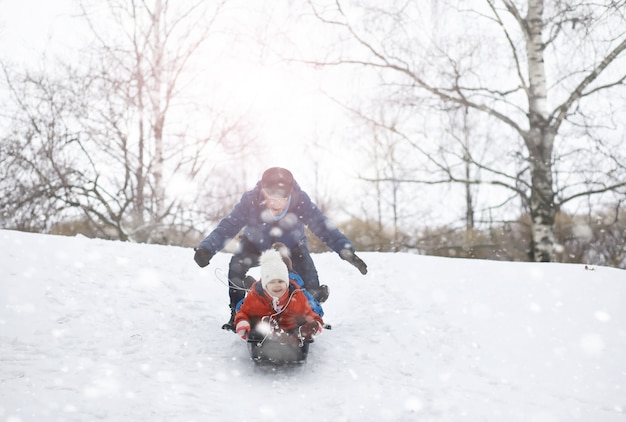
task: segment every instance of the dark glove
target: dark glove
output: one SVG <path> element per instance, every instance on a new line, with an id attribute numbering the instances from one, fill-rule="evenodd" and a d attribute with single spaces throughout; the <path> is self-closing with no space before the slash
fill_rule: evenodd
<path id="1" fill-rule="evenodd" d="M 310 339 L 319 332 L 321 331 L 321 326 L 318 321 L 314 320 L 310 321 L 299 327 L 299 337 L 306 339 Z"/>
<path id="2" fill-rule="evenodd" d="M 363 275 L 367 274 L 367 266 L 352 250 L 348 249 L 343 249 L 340 253 L 341 258 L 347 261 L 352 265 L 356 267 Z"/>
<path id="3" fill-rule="evenodd" d="M 194 252 L 195 250 L 194 258 L 195 262 L 202 268 L 207 266 L 214 255 L 212 252 L 207 249 L 198 247 L 194 248 Z"/>

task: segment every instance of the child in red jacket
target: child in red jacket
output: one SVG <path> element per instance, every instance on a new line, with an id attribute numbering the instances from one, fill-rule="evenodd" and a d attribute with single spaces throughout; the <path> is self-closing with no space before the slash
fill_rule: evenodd
<path id="1" fill-rule="evenodd" d="M 261 279 L 253 284 L 241 307 L 235 316 L 234 324 L 237 332 L 245 341 L 252 331 L 264 337 L 271 333 L 279 339 L 285 339 L 291 337 L 299 340 L 310 339 L 321 332 L 323 324 L 322 318 L 312 310 L 307 298 L 294 281 L 289 279 L 288 270 L 279 252 L 271 249 L 264 252 L 260 257 Z"/>

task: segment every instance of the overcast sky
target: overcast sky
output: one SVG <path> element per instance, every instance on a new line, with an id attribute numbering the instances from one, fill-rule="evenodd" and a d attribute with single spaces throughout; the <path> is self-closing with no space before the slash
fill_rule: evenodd
<path id="1" fill-rule="evenodd" d="M 290 167 L 305 186 L 312 186 L 314 177 L 313 159 L 321 161 L 323 175 L 340 196 L 350 191 L 343 182 L 356 172 L 355 161 L 346 161 L 341 147 L 345 142 L 341 134 L 349 124 L 340 107 L 331 100 L 326 93 L 345 98 L 350 96 L 350 91 L 359 87 L 354 75 L 345 71 L 306 68 L 285 63 L 272 54 L 271 49 L 255 45 L 254 35 L 264 31 L 267 42 L 277 41 L 262 14 L 270 12 L 259 3 L 255 12 L 239 0 L 229 2 L 228 13 L 241 15 L 242 10 L 252 12 L 251 19 L 236 22 L 233 33 L 240 33 L 237 48 L 230 49 L 218 47 L 221 63 L 219 67 L 211 65 L 213 75 L 206 75 L 210 79 L 217 79 L 226 101 L 247 116 L 258 131 L 258 139 L 263 145 L 264 156 L 258 159 L 258 171 L 273 165 Z M 1 57 L 11 63 L 40 66 L 44 52 L 48 57 L 69 54 L 84 43 L 84 32 L 76 15 L 77 7 L 73 0 L 0 0 L 0 43 Z M 274 9 L 271 16 L 272 24 L 282 25 L 286 18 L 280 9 Z M 312 142 L 320 142 L 323 148 L 315 150 L 311 149 Z M 276 2 L 278 6 L 287 2 Z M 303 35 L 308 32 L 302 27 Z"/>

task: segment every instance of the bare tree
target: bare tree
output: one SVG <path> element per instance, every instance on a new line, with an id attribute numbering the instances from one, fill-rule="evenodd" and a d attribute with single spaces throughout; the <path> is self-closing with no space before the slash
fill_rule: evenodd
<path id="1" fill-rule="evenodd" d="M 74 144 L 74 133 L 69 129 L 66 118 L 76 106 L 75 98 L 58 84 L 52 81 L 45 71 L 36 75 L 26 74 L 17 77 L 4 63 L 2 67 L 5 83 L 16 107 L 10 107 L 11 100 L 6 102 L 2 116 L 9 131 L 2 139 L 0 145 L 0 158 L 2 171 L 0 188 L 2 192 L 0 201 L 3 225 L 24 230 L 46 230 L 57 221 L 59 213 L 72 206 L 68 195 L 79 174 L 79 167 L 75 162 L 76 155 L 67 152 Z"/>
<path id="2" fill-rule="evenodd" d="M 124 181 L 123 185 L 133 186 L 131 209 L 135 239 L 142 241 L 150 239 L 155 229 L 163 225 L 164 217 L 169 216 L 176 205 L 176 198 L 166 197 L 166 176 L 190 159 L 191 168 L 196 168 L 201 145 L 180 135 L 182 128 L 177 120 L 184 118 L 184 109 L 179 108 L 188 81 L 185 72 L 192 57 L 208 39 L 212 23 L 217 17 L 225 1 L 211 3 L 196 1 L 181 7 L 167 0 L 155 0 L 147 2 L 108 0 L 106 4 L 108 19 L 102 19 L 102 2 L 92 8 L 83 1 L 80 6 L 97 42 L 90 50 L 98 53 L 102 67 L 94 84 L 101 95 L 108 99 L 91 131 L 93 141 L 104 147 L 111 137 L 101 137 L 104 128 L 119 144 L 115 151 L 132 182 Z"/>
<path id="3" fill-rule="evenodd" d="M 368 3 L 348 4 L 339 0 L 324 4 L 310 0 L 310 5 L 317 19 L 340 34 L 341 46 L 325 56 L 308 61 L 317 65 L 351 65 L 377 70 L 389 98 L 395 98 L 397 107 L 413 108 L 414 114 L 404 124 L 387 127 L 404 138 L 438 170 L 434 178 L 403 180 L 409 182 L 485 183 L 513 191 L 531 217 L 531 258 L 537 261 L 554 261 L 557 247 L 554 234 L 555 215 L 563 205 L 583 197 L 622 194 L 626 185 L 625 158 L 619 146 L 624 139 L 617 122 L 624 107 L 626 68 L 626 5 L 622 2 L 589 3 L 585 1 L 500 0 L 437 2 L 437 16 L 446 36 L 433 37 L 424 21 L 424 16 L 433 16 L 424 9 L 430 2 L 411 1 L 387 2 L 384 8 Z M 447 161 L 451 156 L 434 154 L 424 148 L 423 133 L 415 134 L 415 110 L 427 113 L 446 112 L 451 108 L 465 108 L 476 122 L 481 122 L 491 139 L 499 139 L 494 147 L 501 161 L 493 166 L 467 152 L 464 158 L 482 170 L 483 178 L 470 180 Z M 603 106 L 604 115 L 593 112 Z"/>
<path id="4" fill-rule="evenodd" d="M 373 195 L 368 195 L 374 200 L 376 213 L 374 218 L 381 237 L 385 231 L 391 230 L 392 250 L 396 250 L 403 240 L 401 221 L 405 221 L 414 215 L 412 207 L 404 207 L 400 204 L 408 202 L 406 198 L 402 198 L 400 189 L 401 181 L 406 174 L 401 163 L 406 152 L 402 140 L 389 131 L 385 131 L 375 122 L 371 121 L 367 127 L 368 135 L 359 143 L 361 148 L 368 156 L 367 168 L 373 176 L 361 175 L 360 179 L 371 183 L 373 190 Z M 389 120 L 387 123 L 388 127 L 394 126 L 393 120 L 399 118 L 393 114 L 378 118 L 382 121 Z M 365 209 L 361 218 L 366 217 L 369 211 Z M 403 214 L 404 209 L 408 214 Z"/>
<path id="5" fill-rule="evenodd" d="M 89 24 L 94 41 L 71 62 L 52 69 L 12 72 L 5 66 L 5 80 L 12 97 L 12 115 L 5 110 L 7 121 L 15 130 L 3 140 L 4 147 L 0 159 L 11 163 L 12 176 L 2 187 L 4 192 L 16 185 L 31 195 L 23 195 L 20 202 L 6 203 L 12 217 L 24 213 L 24 204 L 34 204 L 36 191 L 39 207 L 57 211 L 47 224 L 77 210 L 101 231 L 101 236 L 146 242 L 167 242 L 168 231 L 173 227 L 191 231 L 194 224 L 211 214 L 222 215 L 224 204 L 240 187 L 236 185 L 215 183 L 217 174 L 224 178 L 241 169 L 232 169 L 231 149 L 254 155 L 254 150 L 243 146 L 251 138 L 244 120 L 198 105 L 211 103 L 195 94 L 192 66 L 199 66 L 194 60 L 210 37 L 212 24 L 219 15 L 225 1 L 208 2 L 198 1 L 182 5 L 166 0 L 155 0 L 147 2 L 109 0 L 105 2 L 81 2 L 82 16 Z"/>

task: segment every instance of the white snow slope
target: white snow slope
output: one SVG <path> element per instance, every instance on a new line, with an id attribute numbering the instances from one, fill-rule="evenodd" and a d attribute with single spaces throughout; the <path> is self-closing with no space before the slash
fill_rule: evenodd
<path id="1" fill-rule="evenodd" d="M 498 262 L 439 258 L 407 254 L 359 253 L 370 267 L 366 277 L 332 253 L 314 255 L 322 281 L 332 288 L 324 319 L 334 327 L 323 332 L 311 346 L 307 363 L 293 368 L 261 369 L 249 360 L 245 342 L 219 327 L 228 317 L 227 288 L 216 278 L 215 269 L 227 270 L 229 254 L 219 253 L 205 270 L 195 266 L 192 249 L 23 233 L 0 229 L 0 421 L 326 421 L 556 421 L 626 421 L 626 271 L 617 269 L 576 265 Z"/>

